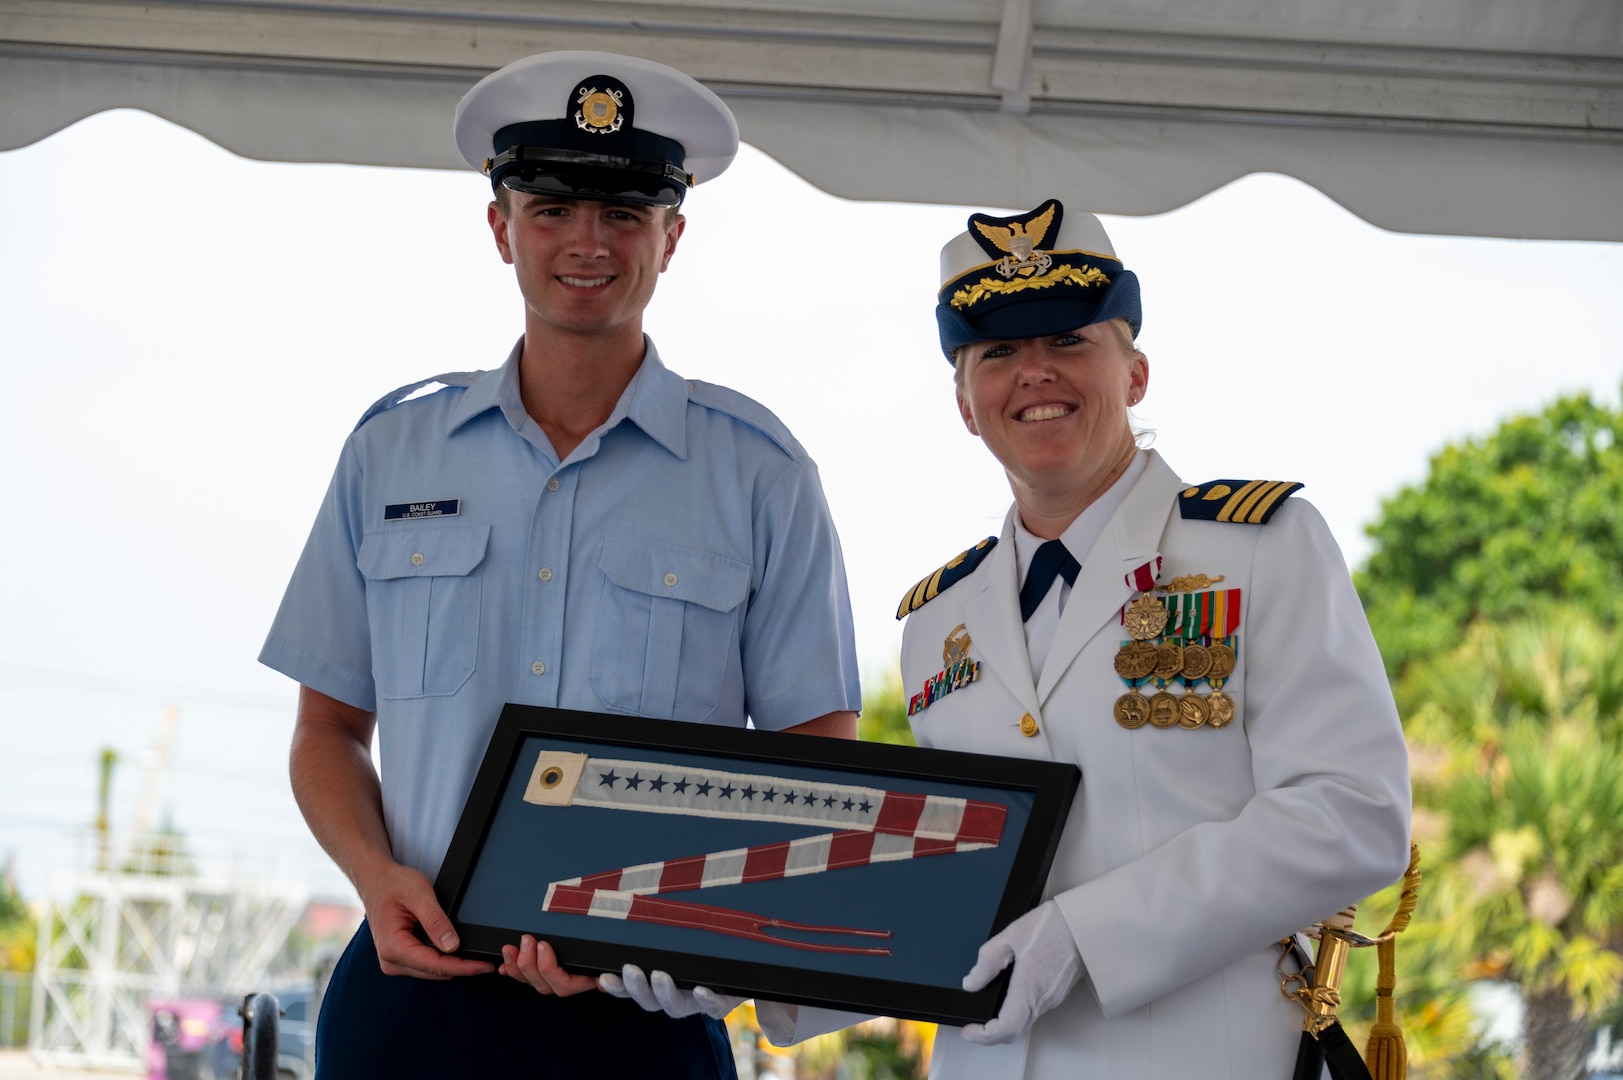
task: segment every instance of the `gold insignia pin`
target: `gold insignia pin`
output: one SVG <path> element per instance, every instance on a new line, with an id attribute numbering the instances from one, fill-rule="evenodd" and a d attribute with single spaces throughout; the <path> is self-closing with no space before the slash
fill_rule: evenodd
<path id="1" fill-rule="evenodd" d="M 965 624 L 961 623 L 946 635 L 943 651 L 943 659 L 944 665 L 949 667 L 959 660 L 967 659 L 972 643 L 971 637 L 967 632 Z"/>
<path id="2" fill-rule="evenodd" d="M 1219 575 L 1211 577 L 1203 573 L 1175 576 L 1165 588 L 1168 593 L 1184 593 L 1201 591 L 1225 580 L 1225 575 Z"/>
<path id="3" fill-rule="evenodd" d="M 972 216 L 970 221 L 983 239 L 982 246 L 990 252 L 1002 252 L 1004 256 L 995 263 L 995 270 L 1003 279 L 1011 279 L 1017 275 L 1025 279 L 1047 271 L 1054 264 L 1051 255 L 1042 249 L 1051 231 L 1056 232 L 1061 212 L 1059 204 L 1052 200 L 1029 215 L 1000 219 L 984 219 L 979 215 Z"/>
<path id="4" fill-rule="evenodd" d="M 594 87 L 583 87 L 576 104 L 580 107 L 574 116 L 579 129 L 596 134 L 610 134 L 620 129 L 624 118 L 620 115 L 621 95 L 613 89 L 600 90 Z"/>

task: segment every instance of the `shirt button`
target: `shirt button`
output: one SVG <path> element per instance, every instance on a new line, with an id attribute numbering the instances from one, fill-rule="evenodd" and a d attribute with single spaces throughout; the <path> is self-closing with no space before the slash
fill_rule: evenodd
<path id="1" fill-rule="evenodd" d="M 1039 731 L 1039 727 L 1037 721 L 1032 717 L 1030 713 L 1024 713 L 1021 718 L 1019 724 L 1019 729 L 1024 736 L 1031 737 L 1036 735 Z"/>
<path id="2" fill-rule="evenodd" d="M 539 676 L 544 675 L 546 670 L 546 666 L 544 662 L 538 659 L 531 666 L 531 670 L 534 675 Z"/>
<path id="3" fill-rule="evenodd" d="M 546 482 L 546 487 L 549 492 L 556 492 L 560 489 L 560 484 L 557 478 L 551 478 Z"/>
<path id="4" fill-rule="evenodd" d="M 678 576 L 673 572 L 669 572 L 663 578 L 664 584 L 668 587 L 675 587 L 678 583 Z"/>
<path id="5" fill-rule="evenodd" d="M 553 573 L 550 567 L 542 567 L 538 572 L 539 581 L 546 582 L 552 581 Z"/>
<path id="6" fill-rule="evenodd" d="M 412 555 L 410 559 L 411 563 L 415 566 L 419 566 L 423 565 L 425 558 L 421 552 L 417 552 Z"/>

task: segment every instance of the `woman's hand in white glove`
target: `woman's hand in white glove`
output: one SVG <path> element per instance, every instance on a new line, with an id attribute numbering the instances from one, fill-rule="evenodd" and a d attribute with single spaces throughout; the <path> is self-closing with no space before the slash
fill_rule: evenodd
<path id="1" fill-rule="evenodd" d="M 977 1044 L 1005 1043 L 1027 1033 L 1037 1018 L 1061 1002 L 1080 979 L 1084 967 L 1073 936 L 1055 901 L 1049 900 L 1021 917 L 980 947 L 976 964 L 962 981 L 963 989 L 974 992 L 983 988 L 1012 961 L 1014 965 L 1007 993 L 999 1015 L 985 1024 L 972 1024 L 962 1028 L 962 1038 Z"/>
<path id="2" fill-rule="evenodd" d="M 598 977 L 599 988 L 615 997 L 631 999 L 648 1012 L 663 1012 L 674 1018 L 681 1018 L 701 1013 L 715 1019 L 723 1019 L 745 999 L 724 994 L 699 986 L 690 991 L 679 988 L 667 973 L 657 970 L 647 975 L 636 965 L 626 964 L 619 975 L 604 973 Z"/>

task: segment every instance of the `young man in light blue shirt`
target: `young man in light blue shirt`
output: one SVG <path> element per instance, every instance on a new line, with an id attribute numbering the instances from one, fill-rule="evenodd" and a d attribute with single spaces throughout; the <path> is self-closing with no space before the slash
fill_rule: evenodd
<path id="1" fill-rule="evenodd" d="M 595 1076 L 618 1070 L 665 1076 L 732 1076 L 733 1065 L 720 1022 L 700 1016 L 677 1020 L 595 992 L 594 980 L 562 971 L 548 946 L 527 936 L 507 948 L 501 968 L 452 955 L 459 939 L 431 887 L 503 703 L 519 703 L 853 737 L 860 698 L 842 556 L 813 462 L 773 414 L 747 397 L 671 373 L 642 331 L 642 313 L 686 226 L 678 207 L 687 186 L 720 173 L 736 153 L 737 129 L 724 103 L 684 74 L 637 58 L 579 52 L 531 56 L 487 77 L 459 105 L 456 132 L 464 157 L 494 183 L 488 222 L 502 258 L 514 266 L 525 307 L 525 334 L 497 371 L 443 375 L 385 396 L 352 432 L 260 659 L 302 684 L 290 766 L 295 794 L 316 837 L 357 887 L 368 917 L 334 976 L 317 1041 L 319 1076 Z M 382 779 L 369 757 L 376 730 Z"/>

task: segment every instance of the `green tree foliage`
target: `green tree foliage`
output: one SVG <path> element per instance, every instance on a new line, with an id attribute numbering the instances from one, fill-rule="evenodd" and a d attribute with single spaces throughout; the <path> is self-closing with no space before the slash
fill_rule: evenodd
<path id="1" fill-rule="evenodd" d="M 880 742 L 912 746 L 916 744 L 912 734 L 906 710 L 907 700 L 898 669 L 892 668 L 882 676 L 865 680 L 868 686 L 864 694 L 862 715 L 859 720 L 859 738 L 863 741 Z"/>
<path id="2" fill-rule="evenodd" d="M 1580 394 L 1558 400 L 1538 414 L 1511 418 L 1485 439 L 1472 439 L 1444 449 L 1431 460 L 1426 479 L 1385 501 L 1379 518 L 1366 528 L 1376 550 L 1354 578 L 1391 675 L 1398 676 L 1414 659 L 1447 650 L 1458 643 L 1464 628 L 1479 619 L 1499 622 L 1567 601 L 1589 609 L 1605 624 L 1615 625 L 1623 611 L 1623 414 Z"/>
<path id="3" fill-rule="evenodd" d="M 1416 832 L 1431 855 L 1416 922 L 1434 947 L 1422 981 L 1496 979 L 1516 983 L 1526 1004 L 1522 1074 L 1535 1080 L 1569 1080 L 1578 1075 L 1593 1027 L 1609 1017 L 1623 995 L 1623 635 L 1582 609 L 1555 607 L 1506 625 L 1480 621 L 1455 649 L 1412 663 L 1397 689 L 1415 759 Z"/>
<path id="4" fill-rule="evenodd" d="M 37 919 L 8 878 L 0 876 L 0 972 L 31 972 L 34 966 L 38 933 Z"/>

